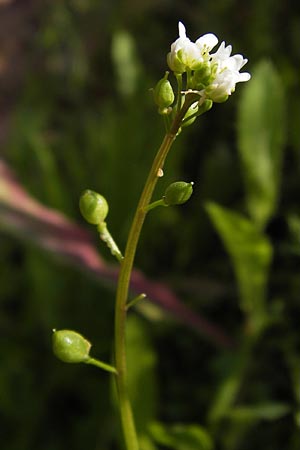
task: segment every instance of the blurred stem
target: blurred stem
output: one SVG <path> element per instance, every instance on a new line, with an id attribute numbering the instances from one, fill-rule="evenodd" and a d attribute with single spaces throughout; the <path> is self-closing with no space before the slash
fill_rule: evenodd
<path id="1" fill-rule="evenodd" d="M 209 420 L 214 431 L 217 432 L 218 427 L 222 424 L 222 420 L 227 416 L 236 401 L 250 364 L 253 359 L 255 348 L 261 336 L 262 329 L 257 332 L 250 334 L 246 333 L 236 354 L 234 361 L 232 362 L 230 372 L 222 382 L 214 400 L 213 405 L 209 414 Z"/>
<path id="2" fill-rule="evenodd" d="M 126 323 L 127 303 L 130 280 L 137 246 L 143 225 L 147 212 L 147 207 L 151 200 L 154 189 L 158 180 L 166 158 L 181 125 L 183 118 L 191 104 L 195 101 L 195 95 L 187 95 L 183 107 L 177 113 L 169 130 L 166 134 L 158 151 L 152 165 L 137 207 L 128 238 L 124 258 L 121 263 L 116 299 L 115 314 L 115 362 L 117 373 L 116 380 L 122 428 L 126 447 L 126 450 L 138 450 L 139 448 L 136 430 L 128 392 L 127 383 L 126 348 Z"/>

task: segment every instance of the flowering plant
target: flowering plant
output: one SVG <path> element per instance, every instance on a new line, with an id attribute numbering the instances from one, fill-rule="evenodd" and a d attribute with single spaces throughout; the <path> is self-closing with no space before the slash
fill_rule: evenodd
<path id="1" fill-rule="evenodd" d="M 171 45 L 171 49 L 167 56 L 167 63 L 177 82 L 176 95 L 169 79 L 169 72 L 158 82 L 154 90 L 154 100 L 158 107 L 158 111 L 165 118 L 166 133 L 155 157 L 134 215 L 124 254 L 118 247 L 110 233 L 106 221 L 109 209 L 105 197 L 90 190 L 85 190 L 80 199 L 80 210 L 87 222 L 96 226 L 101 238 L 109 248 L 120 264 L 120 269 L 115 308 L 115 333 L 113 366 L 90 357 L 90 343 L 79 334 L 71 330 L 61 330 L 53 332 L 53 346 L 56 355 L 65 362 L 78 362 L 92 364 L 113 374 L 116 382 L 121 421 L 126 450 L 138 450 L 139 446 L 134 419 L 128 392 L 125 331 L 128 310 L 145 297 L 144 292 L 134 299 L 128 300 L 130 280 L 137 247 L 146 216 L 153 209 L 159 206 L 170 207 L 184 203 L 189 199 L 193 191 L 193 184 L 180 181 L 171 184 L 161 199 L 152 201 L 152 196 L 157 182 L 163 175 L 163 167 L 171 147 L 182 128 L 193 123 L 197 117 L 210 109 L 214 102 L 223 102 L 234 92 L 236 83 L 250 80 L 250 73 L 240 73 L 240 69 L 246 64 L 247 60 L 240 55 L 230 56 L 232 48 L 223 42 L 215 53 L 210 53 L 219 41 L 214 34 L 206 34 L 193 42 L 187 37 L 184 25 L 179 21 L 179 38 Z"/>
<path id="2" fill-rule="evenodd" d="M 212 33 L 206 34 L 197 39 L 194 44 L 186 35 L 186 31 L 183 24 L 179 21 L 179 37 L 171 46 L 171 50 L 167 56 L 167 61 L 170 68 L 173 72 L 179 75 L 187 73 L 187 84 L 186 89 L 194 90 L 199 93 L 202 103 L 205 99 L 209 99 L 215 102 L 223 102 L 234 92 L 236 83 L 250 80 L 250 74 L 246 72 L 240 73 L 240 69 L 249 61 L 239 54 L 231 56 L 232 45 L 225 46 L 224 40 L 217 51 L 211 54 L 211 50 L 218 44 L 218 38 Z"/>

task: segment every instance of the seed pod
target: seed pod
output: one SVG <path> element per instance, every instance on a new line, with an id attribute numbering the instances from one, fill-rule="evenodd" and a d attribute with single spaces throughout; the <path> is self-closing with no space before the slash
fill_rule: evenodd
<path id="1" fill-rule="evenodd" d="M 85 190 L 80 197 L 79 206 L 82 215 L 86 221 L 92 224 L 97 225 L 104 221 L 108 213 L 109 208 L 106 199 L 101 195 L 91 190 Z"/>
<path id="2" fill-rule="evenodd" d="M 76 332 L 71 330 L 58 330 L 60 331 L 53 330 L 52 341 L 52 345 L 55 356 L 64 362 L 69 363 L 79 363 L 84 362 L 89 359 L 89 353 L 91 346 L 90 342 L 86 340 L 83 336 Z"/>
<path id="3" fill-rule="evenodd" d="M 164 199 L 164 203 L 168 206 L 173 205 L 177 205 L 182 204 L 189 200 L 193 192 L 193 182 L 187 183 L 182 181 L 178 181 L 173 183 L 169 185 L 165 192 L 165 194 L 163 198 Z"/>
<path id="4" fill-rule="evenodd" d="M 169 72 L 166 72 L 164 78 L 163 78 L 159 81 L 154 89 L 154 99 L 159 108 L 159 111 L 163 113 L 168 113 L 164 111 L 168 111 L 168 107 L 173 103 L 175 98 L 174 94 L 173 89 L 168 79 Z"/>
<path id="5" fill-rule="evenodd" d="M 185 127 L 191 125 L 196 119 L 196 115 L 195 115 L 198 111 L 199 108 L 198 103 L 198 102 L 193 103 L 187 111 L 184 117 L 185 121 L 182 123 L 182 127 Z M 191 117 L 191 119 L 188 118 Z M 190 116 L 195 116 L 193 117 Z"/>

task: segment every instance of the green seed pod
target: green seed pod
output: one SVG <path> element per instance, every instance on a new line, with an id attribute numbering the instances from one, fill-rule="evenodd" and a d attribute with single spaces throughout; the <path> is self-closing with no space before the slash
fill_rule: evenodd
<path id="1" fill-rule="evenodd" d="M 189 200 L 193 192 L 193 182 L 189 183 L 183 182 L 184 181 L 179 181 L 173 183 L 169 185 L 165 192 L 165 194 L 163 198 L 164 202 L 167 206 L 173 205 L 177 205 L 182 204 Z"/>
<path id="2" fill-rule="evenodd" d="M 89 353 L 91 346 L 90 342 L 86 340 L 83 336 L 76 332 L 71 330 L 58 330 L 60 331 L 53 330 L 52 341 L 52 345 L 55 356 L 64 362 L 69 363 L 77 363 L 86 362 L 89 358 Z"/>
<path id="3" fill-rule="evenodd" d="M 196 118 L 195 114 L 198 113 L 199 105 L 198 107 L 198 102 L 195 102 L 194 104 L 190 106 L 190 107 L 187 111 L 184 117 L 185 121 L 182 123 L 182 127 L 185 127 L 191 125 L 196 119 Z M 188 118 L 192 116 L 195 116 L 190 119 Z"/>
<path id="4" fill-rule="evenodd" d="M 169 72 L 166 72 L 164 78 L 163 78 L 159 81 L 154 89 L 154 99 L 159 108 L 159 111 L 166 113 L 167 110 L 168 112 L 168 107 L 173 103 L 175 98 L 174 94 L 173 89 L 168 79 Z"/>
<path id="5" fill-rule="evenodd" d="M 109 208 L 106 199 L 101 195 L 91 190 L 85 190 L 80 197 L 79 206 L 82 215 L 86 221 L 92 224 L 97 225 L 104 221 L 108 213 Z"/>

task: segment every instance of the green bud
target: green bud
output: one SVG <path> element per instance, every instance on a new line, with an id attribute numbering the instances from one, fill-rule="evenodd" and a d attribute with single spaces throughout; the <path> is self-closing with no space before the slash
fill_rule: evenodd
<path id="1" fill-rule="evenodd" d="M 159 112 L 164 113 L 162 114 L 167 114 L 169 110 L 168 107 L 173 103 L 175 98 L 174 94 L 173 89 L 168 79 L 169 72 L 166 72 L 164 78 L 163 78 L 159 81 L 154 89 L 154 99 L 159 108 Z"/>
<path id="2" fill-rule="evenodd" d="M 229 96 L 222 86 L 216 88 L 212 86 L 208 86 L 205 90 L 205 94 L 207 98 L 214 102 L 219 103 L 221 103 L 226 102 Z"/>
<path id="3" fill-rule="evenodd" d="M 106 199 L 101 195 L 91 190 L 85 190 L 80 197 L 79 206 L 82 215 L 85 219 L 88 222 L 95 225 L 98 225 L 104 221 L 108 213 L 109 208 Z"/>
<path id="4" fill-rule="evenodd" d="M 201 67 L 200 66 L 198 70 L 195 70 L 192 80 L 192 88 L 198 90 L 204 89 L 210 82 L 212 78 L 212 68 L 207 64 L 202 64 Z"/>
<path id="5" fill-rule="evenodd" d="M 177 205 L 182 204 L 189 200 L 193 192 L 193 182 L 189 183 L 183 182 L 184 181 L 179 181 L 173 183 L 169 185 L 165 192 L 165 194 L 163 198 L 164 202 L 167 206 L 173 205 Z"/>
<path id="6" fill-rule="evenodd" d="M 53 351 L 56 357 L 64 362 L 69 363 L 77 363 L 86 362 L 89 358 L 89 353 L 91 346 L 90 342 L 86 340 L 83 336 L 76 332 L 71 330 L 58 330 L 60 331 L 53 330 L 52 341 Z"/>
<path id="7" fill-rule="evenodd" d="M 213 104 L 213 101 L 210 99 L 206 99 L 198 108 L 198 115 L 202 115 L 204 113 L 208 111 L 212 108 Z"/>
<path id="8" fill-rule="evenodd" d="M 215 102 L 216 103 L 222 103 L 228 100 L 229 95 L 225 93 L 226 94 L 222 93 L 218 94 L 219 93 L 214 93 L 210 95 L 211 100 Z"/>

